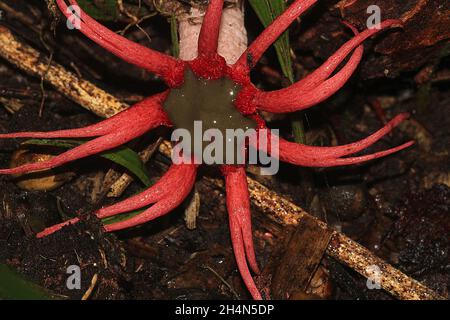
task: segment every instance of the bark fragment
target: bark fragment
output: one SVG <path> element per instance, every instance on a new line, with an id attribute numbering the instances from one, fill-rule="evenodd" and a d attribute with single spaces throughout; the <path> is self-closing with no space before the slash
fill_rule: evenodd
<path id="1" fill-rule="evenodd" d="M 321 261 L 332 235 L 332 231 L 328 229 L 324 229 L 319 226 L 316 221 L 306 215 L 300 222 L 288 243 L 287 248 L 281 260 L 277 263 L 278 267 L 273 277 L 271 294 L 273 299 L 288 299 L 300 295 L 305 292 Z"/>

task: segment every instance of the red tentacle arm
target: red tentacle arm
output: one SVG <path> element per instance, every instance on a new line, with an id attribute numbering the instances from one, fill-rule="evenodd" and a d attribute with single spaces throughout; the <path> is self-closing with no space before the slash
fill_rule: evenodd
<path id="1" fill-rule="evenodd" d="M 177 176 L 176 184 L 178 189 L 174 190 L 171 190 L 172 192 L 166 195 L 147 210 L 136 216 L 127 220 L 107 225 L 104 227 L 106 231 L 110 232 L 124 229 L 140 225 L 164 215 L 171 211 L 180 205 L 189 194 L 195 182 L 197 169 L 197 165 L 193 164 L 183 164 L 183 170 Z"/>
<path id="2" fill-rule="evenodd" d="M 80 31 L 89 38 L 110 52 L 127 62 L 143 68 L 160 76 L 170 85 L 175 85 L 182 82 L 184 63 L 174 58 L 146 47 L 142 46 L 127 39 L 119 35 L 105 27 L 93 19 L 79 7 L 77 1 L 73 0 L 68 0 L 71 6 L 78 6 L 79 10 L 79 18 L 74 11 L 72 7 L 68 7 L 65 0 L 56 0 L 57 4 L 64 15 L 72 22 L 76 19 L 79 19 L 80 27 Z"/>
<path id="3" fill-rule="evenodd" d="M 309 8 L 317 2 L 317 0 L 295 0 L 293 4 L 290 6 L 262 32 L 241 56 L 234 66 L 234 69 L 246 70 L 249 68 L 253 68 L 260 59 L 264 53 L 293 22 L 294 21 Z"/>
<path id="4" fill-rule="evenodd" d="M 36 237 L 39 238 L 43 238 L 52 234 L 60 230 L 65 227 L 79 222 L 81 220 L 78 218 L 74 218 L 61 223 L 57 224 L 50 227 L 46 228 L 42 231 L 38 233 L 37 233 Z"/>
<path id="5" fill-rule="evenodd" d="M 255 273 L 259 273 L 259 269 L 256 260 L 254 249 L 251 222 L 249 196 L 247 182 L 244 168 L 240 167 L 236 168 L 227 167 L 224 171 L 226 184 L 227 206 L 229 217 L 230 231 L 233 248 L 238 268 L 245 283 L 249 291 L 254 299 L 262 300 L 262 298 L 259 291 L 256 286 L 250 273 L 247 262 Z"/>
<path id="6" fill-rule="evenodd" d="M 337 68 L 344 60 L 353 49 L 358 48 L 358 50 L 355 50 L 349 60 L 346 64 L 352 66 L 357 65 L 361 62 L 363 47 L 361 43 L 358 47 L 356 44 L 357 42 L 354 38 L 342 46 L 318 68 L 304 78 L 300 80 L 292 86 L 300 90 L 304 91 L 312 89 L 319 84 L 325 81 Z M 353 26 L 345 22 L 342 23 L 352 30 L 355 36 L 359 34 L 358 30 Z M 341 70 L 345 72 L 345 69 Z"/>
<path id="7" fill-rule="evenodd" d="M 161 125 L 170 126 L 171 124 L 170 120 L 163 114 L 161 114 L 161 110 L 155 106 L 155 102 L 160 103 L 165 99 L 167 92 L 147 98 L 110 118 L 86 127 L 74 129 L 61 130 L 49 132 L 21 132 L 4 134 L 0 134 L 0 139 L 13 138 L 85 138 L 96 137 L 106 135 L 123 129 L 124 125 L 128 123 L 134 123 L 143 118 L 157 126 Z"/>
<path id="8" fill-rule="evenodd" d="M 356 142 L 340 146 L 330 147 L 317 147 L 299 144 L 303 150 L 302 153 L 305 157 L 314 158 L 314 159 L 318 158 L 325 159 L 334 158 L 334 159 L 354 154 L 363 150 L 374 144 L 388 134 L 403 121 L 409 118 L 409 113 L 403 113 L 396 116 L 383 127 L 371 135 L 366 138 Z"/>
<path id="9" fill-rule="evenodd" d="M 352 57 L 344 67 L 334 76 L 318 85 L 313 89 L 306 89 L 304 90 L 296 89 L 295 85 L 284 89 L 268 92 L 258 92 L 254 99 L 254 103 L 257 109 L 274 113 L 287 113 L 306 109 L 315 105 L 327 99 L 334 94 L 344 86 L 357 68 L 363 54 L 363 47 L 358 47 Z"/>
<path id="10" fill-rule="evenodd" d="M 79 159 L 93 155 L 119 146 L 131 140 L 144 133 L 145 131 L 139 131 L 137 135 L 135 129 L 134 132 L 120 132 L 106 135 L 87 142 L 82 145 L 72 149 L 46 161 L 28 164 L 10 169 L 1 169 L 0 174 L 21 174 L 29 172 L 50 169 L 67 163 Z"/>
<path id="11" fill-rule="evenodd" d="M 135 226 L 151 220 L 163 215 L 179 205 L 186 197 L 192 188 L 195 181 L 196 171 L 196 166 L 189 164 L 181 164 L 179 165 L 172 165 L 166 174 L 153 186 L 141 193 L 111 206 L 100 209 L 96 212 L 96 216 L 100 219 L 135 210 L 156 202 L 156 204 L 136 217 L 129 220 L 108 225 L 104 227 L 106 231 L 115 231 Z M 62 229 L 64 227 L 79 222 L 80 218 L 74 218 L 47 228 L 37 234 L 37 238 L 42 238 Z M 176 189 L 179 192 L 172 192 Z"/>
<path id="12" fill-rule="evenodd" d="M 266 153 L 271 153 L 272 148 L 274 152 L 270 155 L 276 157 L 285 162 L 306 167 L 328 167 L 358 164 L 386 156 L 404 149 L 414 144 L 414 141 L 410 141 L 399 146 L 386 150 L 367 155 L 345 158 L 341 158 L 364 150 L 378 141 L 389 133 L 403 121 L 409 117 L 409 114 L 404 113 L 397 116 L 386 124 L 383 128 L 366 138 L 356 142 L 340 146 L 332 147 L 314 147 L 287 141 L 278 137 L 278 147 L 271 148 L 270 143 L 272 140 L 270 137 L 271 133 L 267 130 L 267 136 L 263 136 L 264 132 L 260 131 L 258 135 L 258 146 L 253 146 Z M 249 140 L 254 143 L 255 139 Z M 260 142 L 263 138 L 263 143 Z"/>
<path id="13" fill-rule="evenodd" d="M 235 167 L 237 168 L 230 169 L 226 171 L 225 176 L 229 189 L 227 189 L 227 206 L 229 214 L 235 216 L 240 226 L 242 231 L 245 250 L 249 264 L 253 272 L 259 274 L 259 268 L 256 259 L 253 241 L 251 217 L 249 194 L 245 170 L 243 167 Z"/>
<path id="14" fill-rule="evenodd" d="M 201 29 L 198 44 L 198 50 L 199 56 L 203 55 L 208 56 L 213 55 L 217 53 L 219 35 L 221 23 L 223 7 L 224 0 L 211 0 L 206 12 Z"/>
<path id="15" fill-rule="evenodd" d="M 397 20 L 387 20 L 380 24 L 380 29 L 368 29 L 363 32 L 358 34 L 345 44 L 318 69 L 306 78 L 284 89 L 268 92 L 258 92 L 253 101 L 258 109 L 265 111 L 276 113 L 283 113 L 292 112 L 305 109 L 317 104 L 327 99 L 344 86 L 357 68 L 362 57 L 363 51 L 362 42 L 371 36 L 386 28 L 401 25 L 401 22 Z M 332 77 L 326 80 L 351 51 L 356 50 L 344 67 Z"/>
<path id="16" fill-rule="evenodd" d="M 172 165 L 156 184 L 143 192 L 118 203 L 101 209 L 96 212 L 97 218 L 103 218 L 126 212 L 128 212 L 145 207 L 158 201 L 172 193 L 178 189 L 180 183 L 183 183 L 182 179 L 185 177 L 186 173 L 191 170 L 189 165 L 182 164 L 178 165 Z"/>
<path id="17" fill-rule="evenodd" d="M 79 146 L 46 161 L 28 164 L 14 168 L 8 169 L 0 169 L 0 174 L 21 174 L 29 172 L 50 169 L 78 159 L 93 155 L 108 150 L 112 149 L 128 142 L 142 135 L 151 129 L 159 126 L 163 124 L 168 125 L 170 122 L 166 114 L 158 102 L 160 98 L 157 96 L 146 100 L 137 107 L 139 112 L 135 112 L 130 109 L 123 112 L 127 115 L 123 120 L 122 127 L 118 130 L 89 141 Z"/>
<path id="18" fill-rule="evenodd" d="M 316 150 L 314 154 L 306 154 L 303 146 L 296 143 L 289 142 L 283 139 L 280 139 L 280 144 L 279 157 L 282 161 L 293 164 L 308 167 L 329 167 L 350 165 L 363 163 L 372 160 L 380 158 L 397 152 L 409 147 L 414 144 L 414 141 L 410 141 L 399 146 L 393 148 L 367 155 L 347 158 L 322 158 L 320 154 L 320 147 Z"/>

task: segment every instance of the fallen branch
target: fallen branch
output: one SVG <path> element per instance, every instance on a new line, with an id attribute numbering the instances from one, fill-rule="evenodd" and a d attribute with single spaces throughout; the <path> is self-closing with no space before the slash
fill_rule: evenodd
<path id="1" fill-rule="evenodd" d="M 330 242 L 327 248 L 327 254 L 366 277 L 372 277 L 372 266 L 377 265 L 381 271 L 381 286 L 392 295 L 401 299 L 414 299 L 418 300 L 433 299 L 445 299 L 434 291 L 403 273 L 374 255 L 370 251 L 339 232 L 333 231 Z M 57 63 L 52 62 L 46 74 L 45 80 L 67 97 L 87 109 L 102 117 L 108 117 L 122 110 L 128 106 L 93 84 L 76 76 Z M 297 225 L 303 217 L 307 216 L 324 229 L 329 228 L 325 223 L 316 219 L 301 208 L 252 179 L 248 178 L 250 194 L 253 204 L 263 212 L 268 214 L 272 219 L 284 225 Z M 8 29 L 0 26 L 0 56 L 27 73 L 40 78 L 46 71 L 48 64 L 41 56 L 39 52 L 15 38 Z M 170 143 L 166 141 L 161 144 L 159 150 L 164 154 L 170 157 Z M 223 181 L 204 177 L 216 187 L 223 188 Z"/>
<path id="2" fill-rule="evenodd" d="M 90 82 L 82 79 L 67 70 L 62 66 L 56 63 L 48 63 L 47 57 L 28 45 L 17 40 L 7 28 L 0 26 L 0 35 L 1 51 L 0 55 L 11 63 L 15 65 L 20 69 L 31 75 L 41 78 L 45 75 L 45 80 L 55 88 L 73 101 L 101 117 L 109 117 L 125 109 L 128 105 L 121 102 L 113 96 Z"/>

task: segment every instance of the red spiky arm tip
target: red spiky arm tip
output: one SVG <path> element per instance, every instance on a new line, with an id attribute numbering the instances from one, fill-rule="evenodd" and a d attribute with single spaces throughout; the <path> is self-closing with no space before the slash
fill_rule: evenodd
<path id="1" fill-rule="evenodd" d="M 316 89 L 317 86 L 321 85 L 324 91 L 326 87 L 325 81 L 341 63 L 349 52 L 345 52 L 345 46 L 344 46 L 331 57 L 320 67 L 306 77 L 290 87 L 292 90 L 296 89 L 303 92 Z M 261 101 L 267 93 L 261 91 L 251 84 L 246 84 L 239 94 L 235 103 L 238 108 L 244 115 L 248 115 L 256 113 L 258 108 L 267 111 L 273 111 L 272 109 L 268 109 L 267 106 L 261 106 Z M 339 81 L 347 81 L 358 65 L 363 56 L 363 46 L 360 44 L 354 52 L 344 67 L 340 70 L 338 74 L 333 77 L 335 80 L 339 77 Z M 239 73 L 234 70 L 234 74 L 232 70 L 232 76 L 239 81 Z M 352 26 L 344 22 L 357 36 L 358 31 Z M 273 107 L 278 108 L 278 104 L 274 102 Z M 246 79 L 246 77 L 241 77 L 241 79 Z M 241 80 L 241 82 L 245 82 L 245 80 Z M 331 83 L 331 80 L 326 83 Z"/>
<path id="2" fill-rule="evenodd" d="M 277 157 L 282 161 L 293 164 L 308 167 L 328 167 L 358 164 L 386 156 L 404 149 L 414 144 L 414 141 L 410 141 L 394 148 L 362 156 L 343 158 L 344 157 L 361 151 L 372 145 L 388 134 L 403 121 L 409 117 L 409 114 L 404 113 L 397 116 L 386 124 L 383 128 L 366 138 L 357 142 L 341 146 L 333 147 L 314 147 L 287 141 L 281 138 L 279 140 L 279 148 L 275 148 L 277 153 L 271 155 Z M 261 135 L 259 135 L 257 148 L 265 152 L 270 152 L 270 137 L 262 136 L 264 143 L 261 143 Z"/>
<path id="3" fill-rule="evenodd" d="M 46 161 L 29 164 L 9 169 L 0 169 L 0 174 L 21 174 L 34 171 L 50 169 L 78 159 L 99 153 L 117 147 L 142 135 L 146 132 L 153 128 L 163 125 L 169 126 L 171 123 L 160 104 L 166 92 L 146 99 L 113 117 L 95 125 L 84 128 L 51 132 L 31 132 L 4 134 L 0 135 L 0 138 L 21 138 L 25 137 L 42 138 L 73 138 L 100 136 L 81 145 Z"/>
<path id="4" fill-rule="evenodd" d="M 184 184 L 185 182 L 181 180 L 185 178 L 186 172 L 190 170 L 190 166 L 185 164 L 180 164 L 178 165 L 174 164 L 169 169 L 158 181 L 156 184 L 143 192 L 118 203 L 101 209 L 96 212 L 97 218 L 102 218 L 109 217 L 114 215 L 139 209 L 159 201 L 165 197 L 167 197 L 176 190 L 177 190 L 180 184 Z"/>
<path id="5" fill-rule="evenodd" d="M 57 4 L 64 15 L 72 22 L 74 18 L 79 19 L 80 27 L 80 31 L 89 38 L 110 52 L 127 62 L 143 68 L 160 76 L 165 80 L 168 85 L 172 87 L 182 83 L 183 77 L 184 63 L 174 58 L 146 47 L 140 45 L 129 40 L 124 37 L 119 35 L 105 27 L 93 19 L 79 7 L 77 1 L 73 0 L 56 0 Z M 66 1 L 72 6 L 78 6 L 80 15 L 79 17 L 67 6 Z"/>
<path id="6" fill-rule="evenodd" d="M 226 185 L 227 206 L 229 217 L 230 233 L 234 252 L 238 268 L 245 283 L 249 291 L 254 299 L 261 300 L 262 298 L 259 291 L 256 286 L 250 273 L 247 262 L 255 273 L 259 273 L 259 269 L 256 260 L 254 249 L 251 222 L 249 195 L 245 171 L 243 167 L 237 167 L 225 166 L 221 169 L 225 177 Z"/>
<path id="7" fill-rule="evenodd" d="M 337 68 L 354 48 L 357 42 L 353 38 L 353 43 L 350 41 L 340 47 L 338 51 L 328 58 L 326 62 L 303 79 L 292 85 L 292 87 L 302 91 L 313 90 L 318 85 L 324 82 Z M 344 75 L 343 78 L 347 75 L 351 75 L 355 67 L 360 63 L 363 53 L 363 47 L 361 43 L 355 50 L 347 63 L 339 72 Z M 359 33 L 355 27 L 344 21 L 343 24 L 352 30 L 356 37 Z"/>
<path id="8" fill-rule="evenodd" d="M 0 139 L 13 138 L 85 138 L 96 137 L 109 134 L 123 129 L 127 124 L 131 124 L 140 119 L 145 118 L 156 126 L 163 125 L 168 126 L 172 124 L 163 110 L 157 106 L 163 102 L 167 96 L 168 91 L 164 92 L 145 99 L 138 103 L 111 117 L 98 123 L 86 127 L 74 129 L 61 130 L 49 132 L 18 132 L 14 133 L 0 134 Z"/>
<path id="9" fill-rule="evenodd" d="M 414 144 L 414 141 L 410 141 L 399 146 L 393 148 L 367 155 L 344 158 L 321 158 L 320 154 L 321 150 L 319 148 L 309 157 L 305 154 L 302 155 L 303 149 L 301 145 L 280 139 L 280 160 L 288 163 L 308 167 L 329 167 L 359 164 L 390 155 L 409 147 Z"/>
<path id="10" fill-rule="evenodd" d="M 98 210 L 95 214 L 100 219 L 128 212 L 145 207 L 153 203 L 154 205 L 142 213 L 128 220 L 104 226 L 105 231 L 109 232 L 133 227 L 154 219 L 163 215 L 169 212 L 178 206 L 187 196 L 192 188 L 195 181 L 196 171 L 196 165 L 188 164 L 181 164 L 177 165 L 173 164 L 169 169 L 167 173 L 154 185 L 143 192 L 116 204 Z M 79 218 L 75 218 L 50 227 L 37 234 L 37 238 L 42 238 L 62 229 L 64 227 L 79 222 Z"/>
<path id="11" fill-rule="evenodd" d="M 73 218 L 62 223 L 54 225 L 50 227 L 46 228 L 42 231 L 36 234 L 36 237 L 39 238 L 43 238 L 52 234 L 58 231 L 67 226 L 78 223 L 81 220 L 78 218 Z"/>
<path id="12" fill-rule="evenodd" d="M 176 178 L 176 183 L 170 191 L 172 192 L 167 193 L 157 202 L 151 207 L 135 217 L 119 222 L 107 225 L 104 227 L 107 232 L 111 232 L 137 226 L 157 218 L 168 213 L 180 205 L 189 194 L 193 187 L 195 181 L 197 169 L 197 165 L 193 164 L 181 164 L 181 169 Z"/>
<path id="13" fill-rule="evenodd" d="M 363 51 L 362 42 L 380 31 L 390 27 L 401 26 L 401 21 L 397 20 L 386 20 L 380 24 L 380 28 L 368 29 L 358 34 L 354 28 L 352 28 L 356 35 L 344 45 L 323 64 L 320 68 L 304 79 L 284 89 L 268 92 L 258 92 L 253 101 L 257 109 L 275 113 L 283 113 L 292 112 L 305 109 L 317 104 L 327 99 L 343 87 L 357 68 L 362 57 Z M 344 67 L 332 77 L 327 79 L 352 50 L 356 50 Z"/>
<path id="14" fill-rule="evenodd" d="M 259 35 L 241 56 L 232 69 L 239 70 L 241 72 L 248 73 L 249 69 L 253 68 L 260 59 L 264 53 L 297 18 L 309 8 L 317 2 L 317 0 L 295 0 L 292 4 Z"/>

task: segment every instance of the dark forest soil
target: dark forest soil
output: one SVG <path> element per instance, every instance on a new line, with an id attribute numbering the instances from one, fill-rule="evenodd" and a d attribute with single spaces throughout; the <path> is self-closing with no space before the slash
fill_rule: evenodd
<path id="1" fill-rule="evenodd" d="M 304 113 L 308 143 L 317 145 L 342 144 L 362 138 L 379 128 L 384 120 L 406 110 L 412 114 L 412 119 L 374 146 L 363 152 L 367 153 L 397 145 L 409 139 L 416 139 L 416 145 L 397 154 L 361 166 L 321 170 L 299 168 L 283 164 L 278 175 L 271 178 L 254 177 L 360 243 L 385 260 L 444 295 L 448 295 L 450 287 L 450 154 L 450 95 L 448 80 L 435 81 L 432 76 L 449 72 L 449 56 L 438 54 L 446 44 L 443 40 L 427 46 L 426 56 L 419 65 L 406 65 L 403 56 L 397 53 L 389 55 L 382 37 L 377 43 L 386 53 L 375 52 L 373 42 L 369 41 L 365 52 L 363 69 L 336 96 Z M 107 199 L 98 187 L 112 163 L 94 157 L 72 163 L 59 170 L 69 175 L 65 184 L 52 191 L 25 191 L 20 189 L 11 177 L 0 176 L 0 263 L 6 263 L 34 282 L 48 289 L 59 298 L 80 299 L 89 287 L 94 276 L 99 276 L 91 299 L 232 299 L 249 297 L 237 270 L 229 236 L 224 193 L 198 179 L 197 188 L 202 199 L 196 230 L 188 230 L 184 221 L 184 206 L 164 217 L 133 230 L 105 235 L 97 220 L 89 214 L 98 207 L 123 199 L 137 192 L 142 186 L 135 181 L 120 199 Z M 23 107 L 12 113 L 0 107 L 0 132 L 33 130 L 48 131 L 56 129 L 79 127 L 100 120 L 47 86 L 47 97 L 42 118 L 38 116 L 41 95 L 39 80 L 26 76 L 5 61 L 0 59 L 0 99 L 0 105 L 7 107 L 14 97 Z M 156 78 L 116 59 L 76 33 L 68 33 L 59 25 L 54 42 L 55 60 L 88 79 L 130 103 L 165 88 Z M 340 13 L 330 5 L 317 8 L 307 16 L 303 33 L 293 27 L 292 35 L 298 75 L 314 68 L 347 38 L 346 32 L 331 32 L 339 25 Z M 347 267 L 325 256 L 321 266 L 324 275 L 322 299 L 393 299 L 384 291 L 367 289 L 366 280 Z M 257 257 L 262 266 L 272 264 L 282 257 L 284 230 L 253 207 L 253 225 Z M 162 51 L 170 49 L 168 26 L 164 18 L 154 17 L 143 25 L 152 37 L 151 46 Z M 10 28 L 25 41 L 44 52 L 43 46 L 35 32 L 5 13 L 0 23 Z M 270 51 L 257 72 L 257 82 L 268 89 L 281 84 L 282 80 L 263 74 L 263 67 L 279 70 L 274 53 Z M 42 239 L 36 239 L 34 234 L 44 228 L 75 215 L 82 215 L 82 222 Z M 34 20 L 51 22 L 45 5 L 25 5 L 26 1 L 4 1 L 20 11 L 35 10 Z M 0 165 L 4 169 L 21 141 L 0 140 Z M 80 266 L 82 284 L 80 290 L 69 290 L 66 285 L 70 265 Z M 168 160 L 157 154 L 147 165 L 155 180 L 167 169 Z M 272 126 L 283 128 L 282 133 L 290 139 L 289 117 L 273 120 Z M 380 71 L 380 61 L 388 61 L 395 71 L 395 78 L 386 78 Z M 248 12 L 251 38 L 261 30 L 255 16 Z M 430 64 L 434 73 L 425 81 L 417 81 L 417 75 Z M 131 29 L 129 37 L 144 43 L 147 39 L 137 30 Z M 218 171 L 205 167 L 200 174 L 218 176 Z M 358 9 L 345 13 L 356 24 Z M 265 286 L 267 274 L 255 280 Z M 124 26 L 121 22 L 111 25 L 117 29 Z M 327 38 L 327 46 L 320 42 Z"/>

